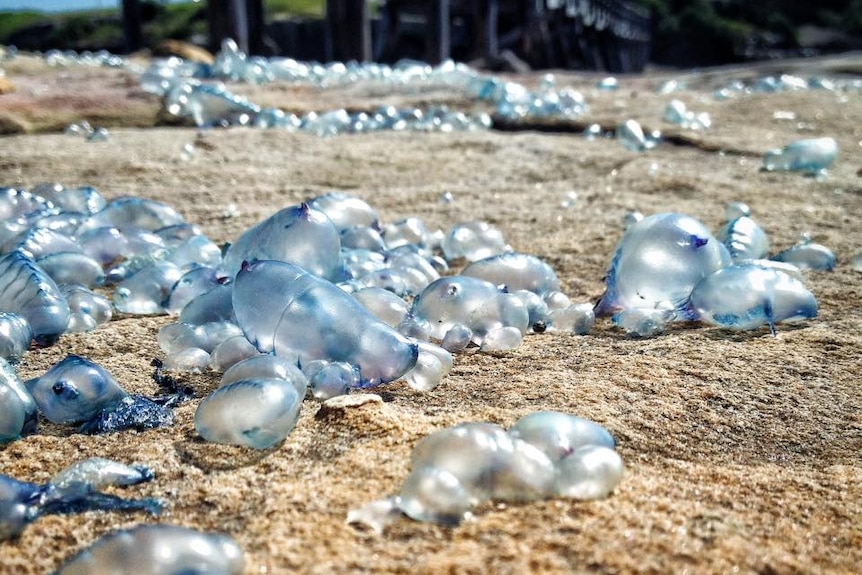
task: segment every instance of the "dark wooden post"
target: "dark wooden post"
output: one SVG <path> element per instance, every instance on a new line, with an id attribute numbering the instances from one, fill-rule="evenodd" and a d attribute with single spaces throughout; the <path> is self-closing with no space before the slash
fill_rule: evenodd
<path id="1" fill-rule="evenodd" d="M 437 64 L 450 57 L 450 0 L 430 0 L 427 5 L 426 32 L 426 61 L 432 64 Z"/>
<path id="2" fill-rule="evenodd" d="M 122 18 L 126 52 L 129 53 L 139 50 L 143 47 L 143 37 L 140 13 L 140 5 L 139 0 L 122 0 Z"/>
<path id="3" fill-rule="evenodd" d="M 326 0 L 326 30 L 327 56 L 329 60 L 338 61 L 356 60 L 361 61 L 370 61 L 372 56 L 371 45 L 370 19 L 366 0 Z"/>
<path id="4" fill-rule="evenodd" d="M 208 0 L 208 4 L 210 31 L 210 49 L 214 52 L 219 50 L 222 40 L 229 38 L 234 39 L 241 50 L 248 53 L 249 47 L 249 33 L 247 8 L 245 0 Z"/>

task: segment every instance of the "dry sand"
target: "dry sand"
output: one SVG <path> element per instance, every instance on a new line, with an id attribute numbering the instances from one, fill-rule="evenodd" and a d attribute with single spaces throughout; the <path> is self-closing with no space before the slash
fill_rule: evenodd
<path id="1" fill-rule="evenodd" d="M 235 538 L 247 554 L 247 573 L 449 573 L 858 573 L 862 568 L 862 402 L 859 391 L 862 353 L 862 275 L 849 269 L 849 259 L 862 248 L 862 100 L 859 93 L 806 92 L 747 96 L 718 104 L 709 97 L 710 78 L 689 78 L 693 89 L 676 94 L 692 108 L 712 112 L 715 128 L 640 155 L 625 150 L 614 140 L 587 142 L 572 133 L 379 134 L 322 138 L 276 131 L 112 128 L 110 141 L 98 144 L 59 134 L 19 135 L 0 138 L 0 183 L 28 187 L 44 181 L 93 185 L 107 196 L 136 195 L 170 203 L 217 242 L 229 241 L 245 228 L 282 207 L 331 190 L 347 190 L 376 206 L 384 222 L 415 214 L 443 230 L 462 220 L 484 219 L 500 227 L 513 247 L 548 260 L 575 301 L 596 301 L 627 210 L 685 212 L 718 229 L 728 201 L 746 201 L 770 235 L 775 250 L 790 246 L 805 232 L 835 250 L 839 265 L 833 273 L 807 273 L 807 282 L 822 306 L 818 319 L 781 327 L 774 339 L 766 329 L 741 333 L 683 324 L 654 339 L 629 339 L 604 319 L 588 335 L 532 334 L 518 350 L 496 355 L 466 353 L 458 356 L 452 373 L 431 393 L 417 393 L 399 381 L 379 389 L 386 403 L 321 414 L 317 402 L 306 400 L 297 428 L 282 444 L 266 452 L 203 443 L 192 428 L 197 399 L 178 408 L 175 427 L 148 432 L 86 436 L 46 423 L 38 435 L 0 447 L 0 472 L 40 483 L 73 461 L 96 455 L 151 466 L 156 481 L 122 491 L 126 495 L 160 497 L 168 506 L 162 517 L 95 512 L 38 519 L 17 540 L 0 542 L 0 574 L 45 573 L 113 529 L 157 521 L 225 532 Z M 485 505 L 458 528 L 401 521 L 381 536 L 344 524 L 349 509 L 395 492 L 408 471 L 409 450 L 426 433 L 465 421 L 489 421 L 508 426 L 525 413 L 546 409 L 567 411 L 601 422 L 616 436 L 627 470 L 620 488 L 606 500 L 585 503 L 560 499 L 520 505 Z M 6 69 L 19 91 L 0 98 L 0 116 L 19 131 L 84 119 L 112 126 L 122 125 L 125 110 L 135 126 L 155 123 L 159 103 L 139 92 L 129 74 L 75 67 L 60 71 L 20 63 Z M 54 347 L 29 352 L 19 367 L 22 378 L 35 377 L 69 353 L 84 355 L 108 368 L 128 390 L 153 395 L 150 359 L 163 356 L 156 343 L 157 330 L 171 318 L 119 316 L 93 333 L 63 336 Z M 584 88 L 595 117 L 609 124 L 631 116 L 673 133 L 660 119 L 667 97 L 654 94 L 659 75 L 625 79 L 618 93 L 594 93 L 594 77 L 568 75 L 566 79 Z M 354 109 L 382 102 L 460 101 L 440 91 L 389 95 L 376 88 L 329 90 L 274 87 L 243 89 L 291 109 L 348 104 Z M 840 159 L 826 180 L 759 171 L 762 152 L 802 137 L 835 136 L 841 147 Z M 217 373 L 181 376 L 202 395 L 217 387 Z M 197 156 L 183 162 L 182 145 L 198 140 Z M 774 111 L 795 112 L 795 120 L 774 119 Z M 572 208 L 561 205 L 572 190 L 578 199 Z M 224 217 L 230 203 L 238 205 L 240 216 Z"/>

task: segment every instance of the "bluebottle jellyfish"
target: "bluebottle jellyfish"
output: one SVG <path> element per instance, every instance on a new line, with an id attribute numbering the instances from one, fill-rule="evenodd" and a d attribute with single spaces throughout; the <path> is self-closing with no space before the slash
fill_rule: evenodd
<path id="1" fill-rule="evenodd" d="M 688 302 L 692 289 L 707 275 L 730 264 L 730 256 L 725 248 L 701 222 L 689 216 L 676 213 L 664 213 L 646 217 L 627 230 L 619 243 L 605 278 L 606 290 L 596 306 L 596 316 L 615 314 L 623 309 L 644 308 L 653 309 L 668 303 L 683 318 L 691 318 Z"/>
<path id="2" fill-rule="evenodd" d="M 285 438 L 294 428 L 298 419 L 303 397 L 299 395 L 296 385 L 291 381 L 279 378 L 254 378 L 235 381 L 219 388 L 200 403 L 195 414 L 195 429 L 205 439 L 211 442 L 245 446 L 257 449 L 267 449 Z"/>
<path id="3" fill-rule="evenodd" d="M 473 262 L 462 270 L 461 275 L 469 277 L 479 278 L 499 286 L 504 286 L 510 293 L 519 290 L 526 290 L 541 295 L 560 290 L 560 283 L 554 270 L 545 262 L 539 258 L 529 254 L 511 252 L 492 256 Z"/>
<path id="4" fill-rule="evenodd" d="M 738 263 L 743 261 L 760 259 L 766 257 L 769 252 L 769 240 L 767 234 L 757 222 L 749 216 L 739 216 L 728 222 L 717 234 L 717 239 L 722 242 L 728 250 L 733 261 Z"/>
<path id="5" fill-rule="evenodd" d="M 230 246 L 224 256 L 223 265 L 226 275 L 235 276 L 244 261 L 263 260 L 277 260 L 291 263 L 302 267 L 311 273 L 330 280 L 341 279 L 342 270 L 340 248 L 340 234 L 330 219 L 322 212 L 311 207 L 307 203 L 282 209 L 245 232 Z"/>
<path id="6" fill-rule="evenodd" d="M 13 440 L 36 431 L 38 420 L 36 403 L 11 365 L 4 359 L 0 358 L 0 444 Z"/>
<path id="7" fill-rule="evenodd" d="M 148 429 L 173 424 L 173 414 L 169 409 L 142 396 L 128 394 L 104 368 L 79 356 L 70 355 L 47 371 L 43 376 L 29 380 L 25 384 L 43 414 L 51 422 L 61 424 L 81 424 L 80 431 L 90 433 L 99 433 L 129 429 Z"/>
<path id="8" fill-rule="evenodd" d="M 70 309 L 66 300 L 56 283 L 37 265 L 29 258 L 16 250 L 0 258 L 0 309 L 20 315 L 28 321 L 38 344 L 52 344 L 67 328 L 70 317 Z"/>
<path id="9" fill-rule="evenodd" d="M 833 164 L 838 153 L 838 143 L 832 138 L 824 137 L 794 141 L 781 149 L 770 150 L 764 155 L 763 166 L 767 171 L 798 171 L 810 174 L 822 173 Z"/>
<path id="10" fill-rule="evenodd" d="M 719 270 L 708 276 L 696 286 L 691 295 L 691 305 L 701 320 L 713 325 L 738 330 L 751 330 L 767 324 L 774 335 L 776 331 L 775 323 L 812 318 L 817 315 L 818 307 L 814 296 L 801 281 L 780 270 L 755 264 L 738 264 Z"/>
<path id="11" fill-rule="evenodd" d="M 469 221 L 455 225 L 447 232 L 442 241 L 441 248 L 447 261 L 453 261 L 463 257 L 472 262 L 503 253 L 511 250 L 502 233 L 499 229 L 484 221 Z"/>
<path id="12" fill-rule="evenodd" d="M 832 250 L 822 244 L 816 243 L 806 238 L 795 245 L 775 255 L 772 259 L 777 261 L 794 265 L 801 269 L 821 271 L 832 271 L 836 264 L 836 258 Z"/>
<path id="13" fill-rule="evenodd" d="M 248 339 L 263 353 L 274 352 L 282 357 L 296 359 L 300 365 L 316 360 L 346 362 L 359 368 L 360 386 L 371 386 L 392 381 L 402 376 L 415 365 L 418 355 L 417 346 L 392 328 L 376 318 L 351 296 L 333 284 L 293 264 L 269 260 L 263 260 L 243 265 L 234 282 L 233 306 L 237 321 Z"/>
<path id="14" fill-rule="evenodd" d="M 475 506 L 486 501 L 531 501 L 559 496 L 577 499 L 596 499 L 608 496 L 621 482 L 624 469 L 612 436 L 598 424 L 569 414 L 554 412 L 539 412 L 526 415 L 507 431 L 498 425 L 486 423 L 467 423 L 435 432 L 419 441 L 411 454 L 411 471 L 402 484 L 398 495 L 349 512 L 348 522 L 366 524 L 379 532 L 398 517 L 398 511 L 415 520 L 457 525 Z"/>
<path id="15" fill-rule="evenodd" d="M 216 533 L 207 533 L 179 526 L 163 524 L 148 524 L 110 533 L 69 559 L 56 571 L 53 575 L 87 575 L 95 573 L 130 575 L 241 575 L 245 569 L 245 560 L 242 550 L 230 537 Z"/>
<path id="16" fill-rule="evenodd" d="M 144 511 L 154 516 L 162 510 L 162 503 L 152 498 L 129 499 L 101 492 L 107 486 L 131 486 L 152 480 L 154 476 L 151 470 L 141 465 L 129 465 L 102 458 L 92 458 L 74 463 L 58 473 L 47 483 L 43 485 L 22 481 L 0 474 L 0 541 L 18 536 L 23 532 L 27 525 L 44 515 L 53 514 L 71 514 L 94 510 L 111 511 Z"/>
<path id="17" fill-rule="evenodd" d="M 312 208 L 318 210 L 326 215 L 340 232 L 356 226 L 360 226 L 372 229 L 376 229 L 378 225 L 378 214 L 367 202 L 356 196 L 342 192 L 332 192 L 314 198 L 308 201 L 308 205 Z"/>
<path id="18" fill-rule="evenodd" d="M 25 318 L 18 314 L 7 312 L 0 312 L 0 357 L 17 363 L 28 349 L 30 343 L 33 339 L 34 335 L 29 323 Z"/>
<path id="19" fill-rule="evenodd" d="M 79 230 L 80 233 L 102 227 L 115 228 L 140 228 L 151 231 L 183 223 L 185 219 L 172 207 L 159 201 L 136 197 L 124 197 L 111 200 L 100 210 L 89 217 Z"/>

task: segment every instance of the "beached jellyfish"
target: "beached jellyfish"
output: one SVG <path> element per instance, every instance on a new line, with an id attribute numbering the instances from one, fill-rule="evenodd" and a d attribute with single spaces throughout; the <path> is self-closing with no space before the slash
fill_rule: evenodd
<path id="1" fill-rule="evenodd" d="M 323 278 L 334 280 L 340 279 L 341 273 L 340 239 L 338 231 L 332 222 L 324 213 L 312 208 L 307 203 L 283 209 L 246 231 L 228 248 L 223 261 L 223 268 L 228 275 L 235 276 L 244 261 L 265 260 L 274 260 L 287 262 L 300 266 L 309 272 Z"/>
<path id="2" fill-rule="evenodd" d="M 652 337 L 663 333 L 669 324 L 676 319 L 676 312 L 668 301 L 653 308 L 629 308 L 622 310 L 613 316 L 614 324 L 625 330 L 628 335 L 635 337 Z"/>
<path id="3" fill-rule="evenodd" d="M 340 231 L 340 238 L 342 249 L 355 249 L 368 250 L 374 252 L 383 252 L 385 249 L 385 243 L 381 234 L 377 229 L 367 226 L 351 226 Z"/>
<path id="4" fill-rule="evenodd" d="M 595 423 L 572 415 L 555 412 L 539 412 L 524 416 L 507 433 L 502 427 L 487 423 L 468 423 L 438 431 L 424 438 L 415 446 L 411 458 L 411 471 L 403 483 L 397 496 L 372 503 L 349 513 L 348 522 L 366 524 L 379 532 L 396 519 L 395 509 L 416 520 L 455 525 L 466 517 L 473 507 L 488 500 L 525 502 L 556 496 L 584 499 L 594 499 L 607 496 L 620 484 L 623 471 L 622 461 L 614 450 L 615 442 L 607 430 Z"/>
<path id="5" fill-rule="evenodd" d="M 211 442 L 251 447 L 255 449 L 267 449 L 285 438 L 294 428 L 298 419 L 303 398 L 298 394 L 296 386 L 290 381 L 278 378 L 255 378 L 236 381 L 219 388 L 200 403 L 195 414 L 195 429 L 206 440 Z"/>
<path id="6" fill-rule="evenodd" d="M 825 137 L 813 139 L 798 140 L 786 146 L 782 149 L 774 149 L 767 152 L 764 157 L 763 166 L 767 171 L 799 171 L 809 174 L 817 174 L 822 173 L 833 164 L 838 153 L 838 144 L 833 138 Z"/>
<path id="7" fill-rule="evenodd" d="M 112 200 L 101 210 L 93 214 L 82 226 L 79 233 L 92 230 L 100 227 L 117 228 L 140 228 L 152 231 L 173 225 L 183 223 L 183 218 L 174 208 L 158 201 L 135 197 L 125 197 Z"/>
<path id="8" fill-rule="evenodd" d="M 30 258 L 35 260 L 53 254 L 66 252 L 81 253 L 81 249 L 73 239 L 59 232 L 50 229 L 39 227 L 31 227 L 23 234 L 15 238 L 13 242 L 2 247 L 4 252 L 16 250 L 20 251 Z"/>
<path id="9" fill-rule="evenodd" d="M 648 141 L 640 124 L 636 120 L 630 119 L 617 126 L 616 133 L 616 137 L 626 149 L 637 152 L 642 152 L 648 148 Z"/>
<path id="10" fill-rule="evenodd" d="M 776 322 L 814 318 L 817 314 L 817 303 L 812 293 L 797 279 L 782 271 L 754 264 L 738 264 L 719 270 L 708 276 L 697 285 L 691 295 L 691 306 L 701 320 L 716 326 L 739 330 L 750 330 L 767 324 L 774 333 Z"/>
<path id="11" fill-rule="evenodd" d="M 55 282 L 30 259 L 16 250 L 0 258 L 0 309 L 22 316 L 28 321 L 38 344 L 52 344 L 67 328 L 70 315 L 69 306 Z"/>
<path id="12" fill-rule="evenodd" d="M 166 256 L 165 260 L 171 262 L 178 266 L 183 267 L 194 265 L 206 266 L 213 268 L 217 267 L 222 262 L 222 256 L 221 249 L 213 242 L 208 238 L 202 235 L 194 235 L 181 241 L 172 247 Z"/>
<path id="13" fill-rule="evenodd" d="M 37 425 L 37 408 L 36 403 L 11 365 L 4 359 L 0 358 L 0 444 L 4 443 L 35 432 Z"/>
<path id="14" fill-rule="evenodd" d="M 215 346 L 210 354 L 210 367 L 217 372 L 223 372 L 242 360 L 260 355 L 260 353 L 247 339 L 244 335 L 240 334 L 229 338 L 219 343 Z"/>
<path id="15" fill-rule="evenodd" d="M 232 301 L 233 293 L 233 284 L 227 283 L 218 286 L 196 297 L 183 307 L 179 317 L 179 322 L 200 325 L 215 322 L 231 322 L 235 321 Z"/>
<path id="16" fill-rule="evenodd" d="M 233 305 L 238 323 L 249 340 L 263 353 L 273 352 L 285 358 L 297 359 L 301 365 L 317 359 L 346 362 L 359 368 L 362 386 L 371 386 L 395 380 L 412 368 L 416 361 L 418 352 L 415 344 L 372 315 L 351 296 L 333 284 L 289 263 L 263 260 L 245 264 L 235 280 L 233 292 Z"/>
<path id="17" fill-rule="evenodd" d="M 832 250 L 825 246 L 811 241 L 810 238 L 805 238 L 795 245 L 777 254 L 771 258 L 777 261 L 792 264 L 802 269 L 821 271 L 832 271 L 836 264 L 836 258 Z"/>
<path id="18" fill-rule="evenodd" d="M 66 298 L 69 305 L 71 314 L 67 331 L 73 333 L 90 331 L 94 330 L 97 326 L 109 322 L 112 316 L 112 310 L 111 303 L 105 297 L 95 293 L 83 286 L 77 285 L 63 285 L 60 290 Z"/>
<path id="19" fill-rule="evenodd" d="M 457 324 L 468 325 L 470 314 L 480 307 L 488 300 L 500 293 L 496 285 L 481 279 L 462 276 L 451 276 L 441 278 L 428 285 L 414 301 L 411 312 L 414 316 L 429 321 L 431 326 L 431 336 L 438 340 L 442 340 L 448 331 Z"/>
<path id="20" fill-rule="evenodd" d="M 168 261 L 161 261 L 152 265 L 145 267 L 120 283 L 115 290 L 113 299 L 116 309 L 121 312 L 141 315 L 165 313 L 164 304 L 167 300 L 174 285 L 179 281 L 183 274 L 183 269 Z"/>
<path id="21" fill-rule="evenodd" d="M 418 345 L 419 352 L 416 365 L 403 376 L 410 387 L 419 391 L 429 391 L 437 387 L 442 379 L 452 370 L 453 360 L 451 353 L 445 348 L 428 342 L 420 341 Z"/>
<path id="22" fill-rule="evenodd" d="M 731 202 L 726 205 L 725 212 L 725 217 L 728 222 L 730 222 L 744 216 L 746 217 L 750 217 L 752 213 L 751 208 L 746 204 L 742 202 Z"/>
<path id="23" fill-rule="evenodd" d="M 51 184 L 40 184 L 33 187 L 30 191 L 34 194 L 39 195 L 66 212 L 76 212 L 87 215 L 91 215 L 104 209 L 107 203 L 106 199 L 95 188 L 88 186 L 82 186 L 74 188 L 69 188 L 57 183 Z"/>
<path id="24" fill-rule="evenodd" d="M 308 380 L 305 374 L 294 364 L 284 359 L 274 355 L 265 354 L 248 358 L 237 363 L 224 372 L 219 387 L 223 387 L 231 383 L 245 379 L 266 378 L 275 378 L 285 380 L 291 383 L 296 389 L 300 398 L 305 397 L 308 384 Z"/>
<path id="25" fill-rule="evenodd" d="M 350 389 L 358 386 L 360 380 L 357 368 L 345 362 L 332 362 L 324 360 L 315 360 L 303 365 L 303 373 L 308 379 L 309 388 L 316 399 L 324 400 L 349 393 Z"/>
<path id="26" fill-rule="evenodd" d="M 512 252 L 493 256 L 476 261 L 467 266 L 460 275 L 482 279 L 498 286 L 505 286 L 506 291 L 526 290 L 541 295 L 560 289 L 560 284 L 555 272 L 546 262 L 535 256 L 528 254 Z"/>
<path id="27" fill-rule="evenodd" d="M 73 284 L 80 285 L 90 288 L 102 285 L 105 281 L 106 275 L 100 263 L 91 257 L 83 253 L 71 252 L 58 252 L 42 256 L 34 261 L 58 285 L 68 285 Z"/>
<path id="28" fill-rule="evenodd" d="M 566 457 L 579 448 L 590 445 L 599 445 L 613 449 L 616 445 L 613 437 L 605 428 L 590 420 L 566 413 L 550 411 L 541 411 L 528 414 L 519 419 L 508 431 L 509 435 L 527 442 L 538 448 L 555 463 Z"/>
<path id="29" fill-rule="evenodd" d="M 80 431 L 88 433 L 100 433 L 130 429 L 147 429 L 173 424 L 173 413 L 168 409 L 142 396 L 128 394 L 104 368 L 79 356 L 70 355 L 47 371 L 43 376 L 26 381 L 25 384 L 43 414 L 51 422 L 61 424 L 81 424 Z"/>
<path id="30" fill-rule="evenodd" d="M 161 511 L 162 505 L 159 501 L 148 498 L 135 500 L 101 492 L 103 488 L 111 486 L 131 486 L 154 479 L 152 471 L 141 465 L 128 465 L 101 458 L 91 458 L 71 465 L 57 473 L 48 483 L 41 485 L 22 481 L 0 474 L 0 541 L 18 536 L 32 522 L 44 515 L 79 513 L 95 510 L 108 511 L 143 511 L 155 515 Z"/>
<path id="31" fill-rule="evenodd" d="M 199 266 L 194 266 L 184 273 L 171 289 L 170 294 L 164 304 L 165 311 L 170 314 L 179 314 L 186 305 L 198 296 L 208 292 L 226 282 L 226 278 L 220 277 L 215 267 Z"/>
<path id="32" fill-rule="evenodd" d="M 718 240 L 722 242 L 727 249 L 734 263 L 763 258 L 769 253 L 769 240 L 767 234 L 758 223 L 748 216 L 740 216 L 728 222 L 719 232 L 716 236 Z"/>
<path id="33" fill-rule="evenodd" d="M 326 215 L 340 232 L 356 226 L 362 226 L 374 230 L 378 224 L 378 214 L 367 202 L 356 196 L 342 192 L 332 192 L 314 198 L 308 201 L 309 207 L 318 210 Z"/>
<path id="34" fill-rule="evenodd" d="M 595 310 L 597 316 L 615 314 L 624 309 L 641 308 L 653 308 L 668 301 L 682 318 L 691 317 L 688 307 L 688 300 L 692 290 L 705 276 L 730 264 L 730 257 L 726 249 L 701 222 L 689 216 L 675 213 L 665 213 L 648 216 L 630 228 L 623 236 L 616 250 L 605 279 L 606 289 Z"/>
<path id="35" fill-rule="evenodd" d="M 179 526 L 160 524 L 149 524 L 110 533 L 72 557 L 59 568 L 55 575 L 84 575 L 93 573 L 155 575 L 241 575 L 245 569 L 245 559 L 242 551 L 232 539 L 225 535 L 214 533 L 206 533 Z"/>
<path id="36" fill-rule="evenodd" d="M 534 332 L 537 325 L 550 332 L 569 332 L 578 335 L 585 335 L 590 331 L 595 322 L 595 313 L 593 305 L 586 303 L 579 303 L 551 309 L 547 313 L 546 318 L 533 325 Z"/>
<path id="37" fill-rule="evenodd" d="M 445 258 L 450 262 L 463 257 L 472 262 L 503 253 L 512 249 L 506 242 L 501 231 L 487 222 L 474 220 L 455 225 L 446 234 L 441 245 Z"/>
<path id="38" fill-rule="evenodd" d="M 33 339 L 34 335 L 28 321 L 22 316 L 14 313 L 6 312 L 0 312 L 0 357 L 13 362 L 19 361 L 28 349 L 30 343 Z"/>
<path id="39" fill-rule="evenodd" d="M 425 247 L 431 243 L 431 234 L 421 219 L 416 217 L 409 217 L 390 223 L 383 227 L 382 233 L 388 249 L 392 249 L 409 244 L 413 244 Z"/>
<path id="40" fill-rule="evenodd" d="M 589 500 L 605 498 L 618 486 L 622 479 L 624 467 L 621 457 L 614 449 L 599 445 L 589 445 L 576 450 L 558 463 L 555 490 L 558 495 L 583 500 Z"/>
<path id="41" fill-rule="evenodd" d="M 400 325 L 406 318 L 409 311 L 409 306 L 403 299 L 392 292 L 379 287 L 370 287 L 360 289 L 352 294 L 357 301 L 382 321 L 393 327 Z"/>

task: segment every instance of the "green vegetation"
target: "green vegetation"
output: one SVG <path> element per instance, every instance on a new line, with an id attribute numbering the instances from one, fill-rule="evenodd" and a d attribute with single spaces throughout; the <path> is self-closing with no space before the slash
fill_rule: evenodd
<path id="1" fill-rule="evenodd" d="M 796 0 L 760 0 L 756 2 L 744 0 L 635 0 L 635 2 L 651 9 L 654 29 L 653 56 L 656 61 L 678 64 L 709 64 L 738 61 L 764 55 L 771 50 L 794 50 L 799 48 L 799 28 L 805 25 L 821 26 L 857 38 L 862 34 L 862 0 L 819 0 L 815 3 Z"/>
<path id="2" fill-rule="evenodd" d="M 122 27 L 119 10 L 90 10 L 71 13 L 49 14 L 35 11 L 17 12 L 0 12 L 0 44 L 17 43 L 20 48 L 33 50 L 66 49 L 84 50 L 103 49 L 121 52 L 123 44 Z M 200 43 L 205 42 L 208 27 L 205 2 L 165 3 L 154 0 L 141 0 L 141 7 L 145 44 L 154 45 L 165 39 L 191 40 Z M 267 19 L 297 16 L 322 16 L 324 9 L 324 0 L 263 0 Z M 29 34 L 15 34 L 29 29 L 33 31 Z"/>

